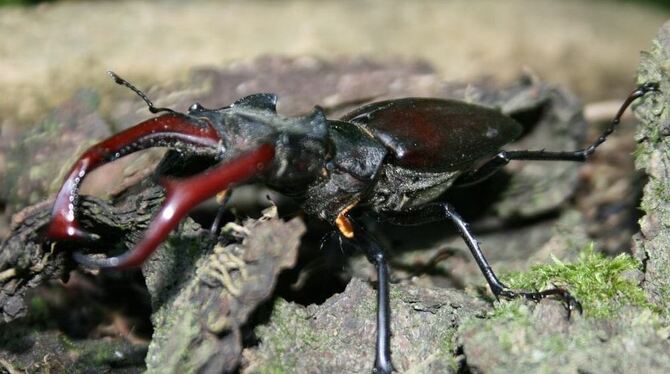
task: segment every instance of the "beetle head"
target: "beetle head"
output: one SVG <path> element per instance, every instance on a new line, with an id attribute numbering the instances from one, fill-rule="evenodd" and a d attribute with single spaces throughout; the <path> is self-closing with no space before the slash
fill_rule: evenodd
<path id="1" fill-rule="evenodd" d="M 219 134 L 221 139 L 221 158 L 225 160 L 234 157 L 239 153 L 265 143 L 274 144 L 276 155 L 273 167 L 269 168 L 266 182 L 271 184 L 292 185 L 302 184 L 312 179 L 314 174 L 320 171 L 327 152 L 328 136 L 328 122 L 322 109 L 317 106 L 310 114 L 299 117 L 283 117 L 276 112 L 277 96 L 269 93 L 261 93 L 247 96 L 228 106 L 217 109 L 208 109 L 197 103 L 189 108 L 187 115 L 199 121 L 205 120 L 211 124 Z"/>

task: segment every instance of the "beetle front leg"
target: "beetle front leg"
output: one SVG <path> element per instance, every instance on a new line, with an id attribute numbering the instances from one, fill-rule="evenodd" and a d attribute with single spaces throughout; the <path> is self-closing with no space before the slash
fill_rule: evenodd
<path id="1" fill-rule="evenodd" d="M 227 189 L 234 183 L 242 182 L 255 176 L 270 164 L 274 158 L 274 147 L 268 144 L 264 144 L 256 149 L 244 153 L 240 156 L 222 165 L 195 176 L 183 179 L 164 179 L 160 182 L 166 189 L 166 199 L 161 208 L 150 224 L 142 240 L 130 251 L 120 256 L 101 259 L 93 258 L 79 253 L 75 253 L 75 259 L 80 263 L 89 267 L 122 269 L 137 266 L 143 263 L 167 237 L 192 208 L 223 190 Z"/>
<path id="2" fill-rule="evenodd" d="M 552 288 L 538 292 L 518 291 L 512 290 L 499 280 L 483 253 L 478 242 L 472 233 L 468 225 L 448 202 L 431 203 L 401 212 L 386 212 L 384 217 L 393 223 L 408 226 L 416 225 L 448 219 L 452 221 L 474 257 L 477 264 L 496 298 L 503 297 L 508 299 L 522 297 L 536 302 L 551 296 L 556 296 L 561 298 L 569 312 L 576 310 L 581 313 L 583 306 L 567 290 L 560 288 Z"/>
<path id="3" fill-rule="evenodd" d="M 378 373 L 383 374 L 392 373 L 394 369 L 391 358 L 390 341 L 391 333 L 390 320 L 389 274 L 388 266 L 385 254 L 383 250 L 375 240 L 357 224 L 353 223 L 351 219 L 347 217 L 347 222 L 352 224 L 349 226 L 353 231 L 346 234 L 340 233 L 340 237 L 343 242 L 351 245 L 357 249 L 363 251 L 368 259 L 376 268 L 378 281 L 377 294 L 377 331 L 375 357 L 373 373 Z"/>
<path id="4" fill-rule="evenodd" d="M 219 135 L 209 124 L 200 122 L 183 114 L 169 113 L 143 122 L 89 148 L 77 161 L 70 171 L 56 197 L 52 211 L 52 219 L 46 235 L 53 240 L 92 240 L 97 239 L 97 235 L 87 232 L 80 228 L 76 220 L 76 208 L 78 201 L 79 187 L 86 175 L 91 171 L 106 163 L 142 149 L 161 146 L 175 148 L 184 148 L 186 144 L 193 146 L 205 153 L 210 154 L 215 157 L 219 151 Z"/>

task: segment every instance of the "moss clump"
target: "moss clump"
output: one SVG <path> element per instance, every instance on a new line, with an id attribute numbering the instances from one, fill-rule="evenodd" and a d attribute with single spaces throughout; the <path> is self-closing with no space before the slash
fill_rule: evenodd
<path id="1" fill-rule="evenodd" d="M 533 266 L 528 272 L 512 273 L 503 278 L 512 289 L 531 290 L 540 290 L 556 286 L 567 288 L 582 304 L 586 316 L 598 318 L 612 316 L 622 305 L 629 305 L 645 307 L 651 307 L 642 288 L 634 281 L 626 277 L 626 273 L 641 270 L 640 262 L 627 254 L 621 254 L 614 258 L 610 258 L 594 250 L 593 242 L 582 250 L 576 263 L 567 264 L 553 257 L 554 263 Z M 506 310 L 515 308 L 511 305 Z"/>

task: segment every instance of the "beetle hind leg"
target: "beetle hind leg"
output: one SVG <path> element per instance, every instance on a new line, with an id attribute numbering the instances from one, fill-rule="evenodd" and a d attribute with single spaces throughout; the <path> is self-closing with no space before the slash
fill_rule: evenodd
<path id="1" fill-rule="evenodd" d="M 472 233 L 468 225 L 448 202 L 431 203 L 401 212 L 388 212 L 384 215 L 390 222 L 401 225 L 410 226 L 439 221 L 447 219 L 452 221 L 471 252 L 477 264 L 496 298 L 502 297 L 508 299 L 521 297 L 536 302 L 549 297 L 554 297 L 562 300 L 569 314 L 573 309 L 581 313 L 582 309 L 581 304 L 567 290 L 556 287 L 537 292 L 529 291 L 517 291 L 511 289 L 499 280 L 482 251 L 477 240 Z"/>
<path id="2" fill-rule="evenodd" d="M 657 83 L 648 82 L 638 87 L 631 92 L 619 109 L 607 128 L 603 132 L 592 144 L 582 149 L 573 151 L 520 150 L 514 151 L 501 151 L 483 165 L 476 169 L 462 175 L 455 183 L 453 187 L 465 187 L 479 183 L 485 180 L 498 171 L 512 160 L 543 161 L 565 161 L 582 162 L 586 161 L 617 127 L 623 114 L 633 101 L 651 92 L 660 92 Z"/>

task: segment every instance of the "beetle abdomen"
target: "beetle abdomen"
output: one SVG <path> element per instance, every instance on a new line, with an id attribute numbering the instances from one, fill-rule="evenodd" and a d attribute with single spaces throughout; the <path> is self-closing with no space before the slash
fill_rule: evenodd
<path id="1" fill-rule="evenodd" d="M 364 106 L 344 116 L 342 120 L 360 124 L 368 130 L 387 147 L 394 158 L 391 162 L 403 168 L 425 171 L 455 171 L 467 166 L 480 159 L 492 156 L 504 145 L 512 141 L 522 133 L 522 127 L 516 121 L 494 109 L 459 101 L 429 98 L 406 98 L 396 100 L 382 101 Z"/>

